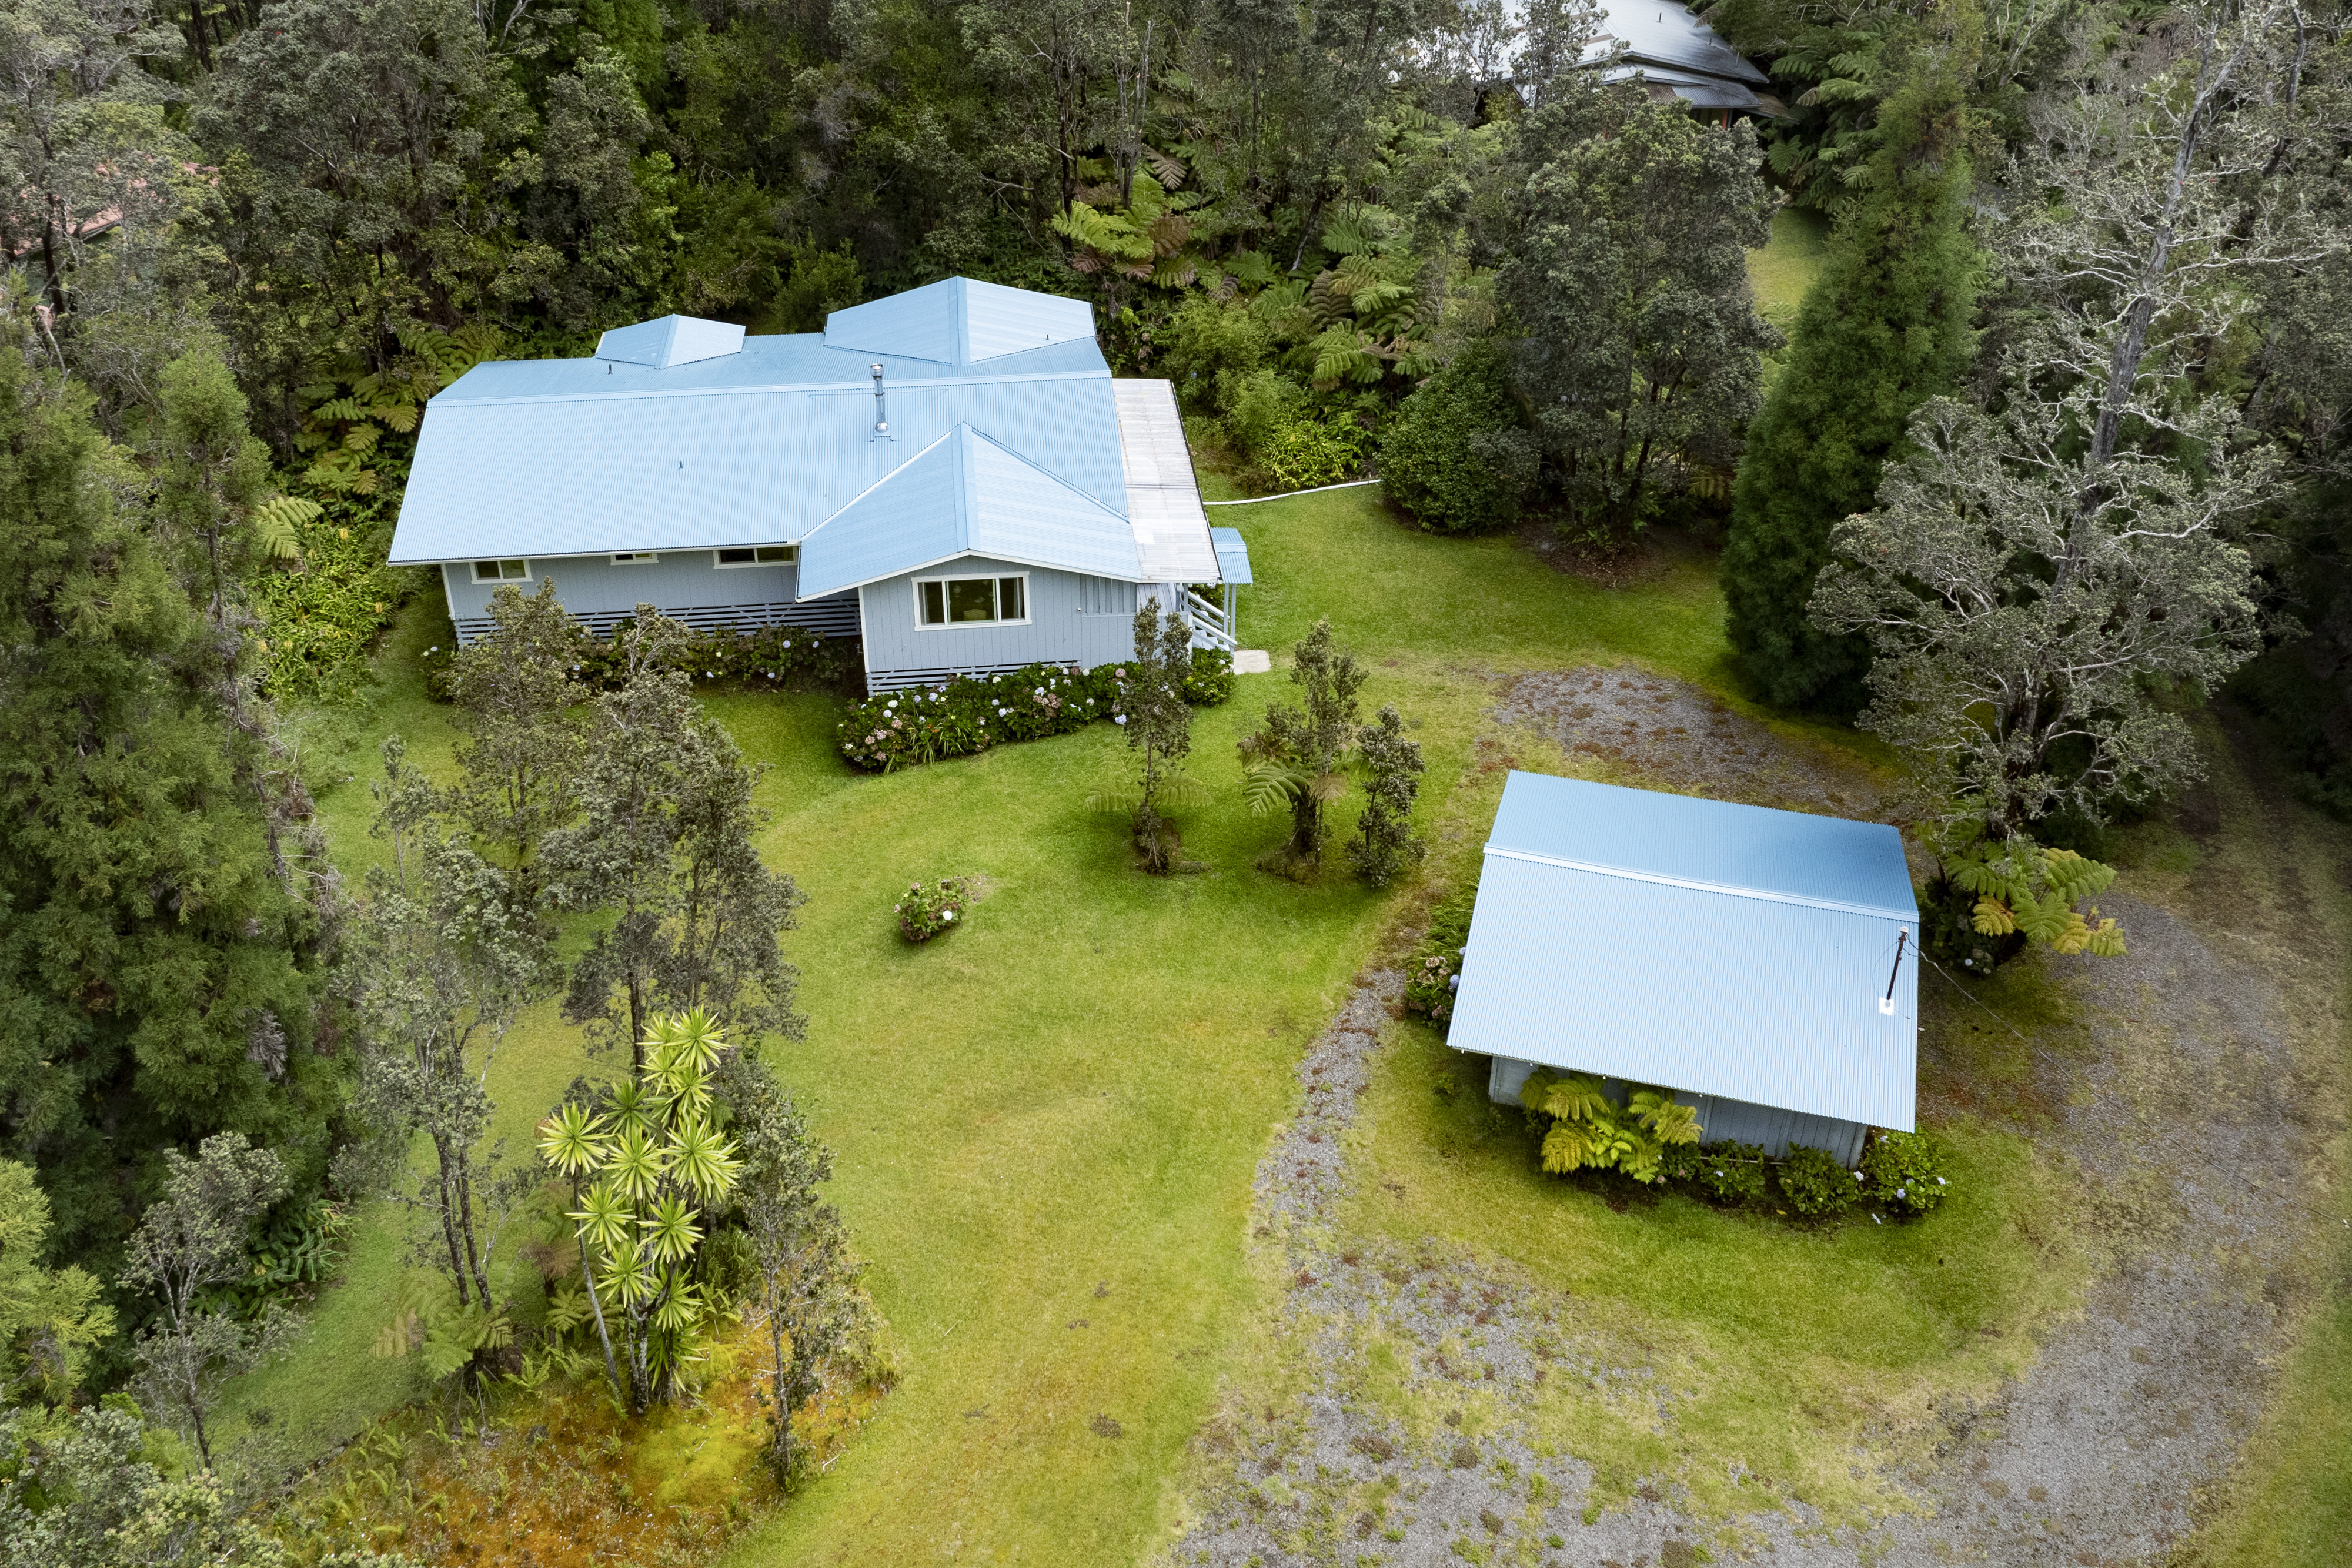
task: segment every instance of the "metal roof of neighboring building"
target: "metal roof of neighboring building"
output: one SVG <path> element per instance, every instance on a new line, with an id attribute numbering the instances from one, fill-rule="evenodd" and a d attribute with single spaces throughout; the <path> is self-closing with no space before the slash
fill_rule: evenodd
<path id="1" fill-rule="evenodd" d="M 1121 379 L 1113 382 L 1126 479 L 1127 511 L 1145 580 L 1190 583 L 1219 580 L 1220 558 L 1213 544 L 1172 387 L 1167 381 Z"/>
<path id="2" fill-rule="evenodd" d="M 673 315 L 606 331 L 601 335 L 594 359 L 665 369 L 740 352 L 746 332 L 740 325 Z"/>
<path id="3" fill-rule="evenodd" d="M 478 365 L 427 404 L 390 555 L 395 564 L 793 542 L 956 425 L 967 423 L 1122 517 L 1129 496 L 1117 406 L 1108 365 L 1091 337 L 1039 346 L 966 368 L 875 350 L 830 348 L 819 334 L 746 337 L 738 351 L 661 367 L 604 358 L 498 362 Z M 884 365 L 890 438 L 877 438 L 870 363 Z"/>
<path id="4" fill-rule="evenodd" d="M 1897 968 L 1898 931 L 1918 936 L 1918 916 L 1898 831 L 1891 827 L 1516 772 L 1510 774 L 1486 852 L 1449 1040 L 1457 1049 L 1891 1128 L 1911 1130 L 1916 1113 L 1916 967 L 1907 943 Z M 1893 979 L 1893 1012 L 1878 1010 Z"/>
<path id="5" fill-rule="evenodd" d="M 813 530 L 801 547 L 799 590 L 802 599 L 818 598 L 971 554 L 1087 574 L 1137 580 L 1136 540 L 1127 519 L 966 424 L 957 425 Z"/>
<path id="6" fill-rule="evenodd" d="M 823 338 L 827 347 L 966 365 L 1094 335 L 1092 308 L 1081 301 L 958 277 L 829 314 Z"/>
<path id="7" fill-rule="evenodd" d="M 1698 107 L 1778 115 L 1786 111 L 1779 100 L 1754 89 L 1769 86 L 1770 79 L 1678 0 L 1603 0 L 1600 26 L 1585 55 L 1588 65 L 1609 61 L 1601 70 L 1603 80 L 1622 81 L 1640 74 L 1654 93 L 1664 91 Z M 1622 44 L 1622 52 L 1608 57 Z"/>

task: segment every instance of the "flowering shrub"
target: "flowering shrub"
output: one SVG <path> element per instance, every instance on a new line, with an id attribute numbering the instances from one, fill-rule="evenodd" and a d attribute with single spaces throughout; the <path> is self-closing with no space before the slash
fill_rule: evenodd
<path id="1" fill-rule="evenodd" d="M 1404 1002 L 1408 1011 L 1425 1017 L 1443 1031 L 1450 1024 L 1475 892 L 1475 884 L 1433 909 L 1426 936 L 1407 962 Z"/>
<path id="2" fill-rule="evenodd" d="M 1925 1134 L 1879 1131 L 1866 1141 L 1862 1163 L 1863 1190 L 1872 1201 L 1881 1203 L 1900 1215 L 1921 1215 L 1932 1209 L 1948 1195 L 1949 1183 L 1942 1174 L 1940 1152 Z"/>
<path id="3" fill-rule="evenodd" d="M 924 942 L 961 923 L 971 898 L 969 882 L 962 878 L 942 878 L 934 884 L 912 883 L 908 893 L 893 907 L 901 936 L 909 942 Z"/>
<path id="4" fill-rule="evenodd" d="M 1099 720 L 1125 723 L 1124 695 L 1129 676 L 1129 665 L 1119 663 L 1084 671 L 1039 664 L 989 676 L 958 677 L 940 686 L 883 693 L 851 706 L 838 729 L 840 750 L 854 766 L 877 771 L 975 753 L 1002 743 L 1070 733 Z M 1197 649 L 1183 691 L 1187 701 L 1206 706 L 1231 695 L 1230 656 L 1215 650 Z M 1227 669 L 1222 687 L 1213 676 L 1220 664 Z"/>
<path id="5" fill-rule="evenodd" d="M 1725 1141 L 1704 1146 L 1688 1178 L 1717 1203 L 1730 1206 L 1763 1200 L 1767 1190 L 1767 1158 L 1760 1145 Z"/>
<path id="6" fill-rule="evenodd" d="M 1781 1194 L 1793 1212 L 1807 1217 L 1836 1212 L 1853 1202 L 1862 1193 L 1861 1183 L 1835 1157 L 1825 1151 L 1802 1145 L 1791 1145 L 1787 1155 L 1778 1165 L 1777 1174 Z"/>

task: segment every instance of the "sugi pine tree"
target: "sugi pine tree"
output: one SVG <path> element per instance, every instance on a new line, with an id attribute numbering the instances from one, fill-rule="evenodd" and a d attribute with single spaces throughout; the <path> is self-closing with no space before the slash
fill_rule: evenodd
<path id="1" fill-rule="evenodd" d="M 1874 506 L 1882 469 L 1914 413 L 1930 397 L 1950 390 L 1968 365 L 1979 256 L 1963 226 L 1971 183 L 1965 151 L 1964 87 L 1975 47 L 1973 11 L 1939 13 L 1942 36 L 1918 41 L 1908 80 L 1880 110 L 1880 144 L 1868 163 L 1864 193 L 1832 235 L 1824 270 L 1802 303 L 1783 365 L 1750 432 L 1734 484 L 1732 521 L 1721 568 L 1731 644 L 1756 689 L 1772 703 L 1850 715 L 1862 706 L 1871 651 L 1863 635 L 1825 633 L 1809 622 L 1806 611 L 1837 522 Z"/>
<path id="2" fill-rule="evenodd" d="M 34 372 L 12 343 L 0 357 L 0 1152 L 35 1163 L 56 1209 L 59 1253 L 105 1271 L 129 1227 L 126 1198 L 150 1150 L 233 1128 L 281 1153 L 300 1181 L 323 1168 L 334 1071 L 310 1047 L 318 913 L 274 864 L 263 805 L 238 776 L 239 740 L 223 701 L 220 651 L 158 550 L 126 457 L 91 425 L 89 395 L 69 380 Z"/>

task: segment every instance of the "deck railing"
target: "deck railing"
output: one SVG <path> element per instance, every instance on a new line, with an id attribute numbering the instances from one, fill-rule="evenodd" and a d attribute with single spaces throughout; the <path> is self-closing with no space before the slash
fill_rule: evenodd
<path id="1" fill-rule="evenodd" d="M 1183 608 L 1192 624 L 1196 643 L 1204 643 L 1230 653 L 1235 651 L 1238 645 L 1226 613 L 1222 607 L 1187 589 L 1183 596 Z"/>

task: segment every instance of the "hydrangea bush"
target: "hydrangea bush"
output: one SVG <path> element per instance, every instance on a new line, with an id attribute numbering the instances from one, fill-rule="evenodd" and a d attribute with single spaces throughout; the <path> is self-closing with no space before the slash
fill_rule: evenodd
<path id="1" fill-rule="evenodd" d="M 882 693 L 850 706 L 838 729 L 840 751 L 856 767 L 877 772 L 979 752 L 999 744 L 1070 733 L 1097 721 L 1124 724 L 1129 665 L 1117 663 L 1085 671 L 1038 664 L 987 676 L 956 678 L 940 686 Z M 1234 685 L 1229 655 L 1214 649 L 1195 649 L 1184 698 L 1196 706 L 1213 706 L 1230 697 Z"/>
<path id="2" fill-rule="evenodd" d="M 971 899 L 970 883 L 964 878 L 940 878 L 936 883 L 914 883 L 893 908 L 900 934 L 908 942 L 925 942 L 961 923 Z"/>
<path id="3" fill-rule="evenodd" d="M 1940 1152 L 1929 1136 L 1920 1133 L 1877 1132 L 1865 1142 L 1861 1171 L 1865 1197 L 1900 1215 L 1921 1215 L 1932 1210 L 1949 1194 L 1950 1185 L 1943 1172 Z"/>
<path id="4" fill-rule="evenodd" d="M 779 689 L 813 685 L 835 685 L 862 666 L 859 638 L 829 636 L 800 627 L 771 627 L 740 633 L 724 630 L 697 634 L 683 645 L 676 662 L 698 689 L 731 685 L 749 689 Z M 583 685 L 594 690 L 617 690 L 625 678 L 625 656 L 618 637 L 595 638 L 583 631 L 573 655 L 572 675 Z M 449 701 L 449 679 L 455 653 L 454 636 L 428 650 L 424 658 L 428 693 L 436 701 Z"/>
<path id="5" fill-rule="evenodd" d="M 1475 883 L 1432 909 L 1426 936 L 1407 961 L 1404 1004 L 1408 1011 L 1426 1018 L 1443 1032 L 1450 1024 L 1475 892 Z"/>

